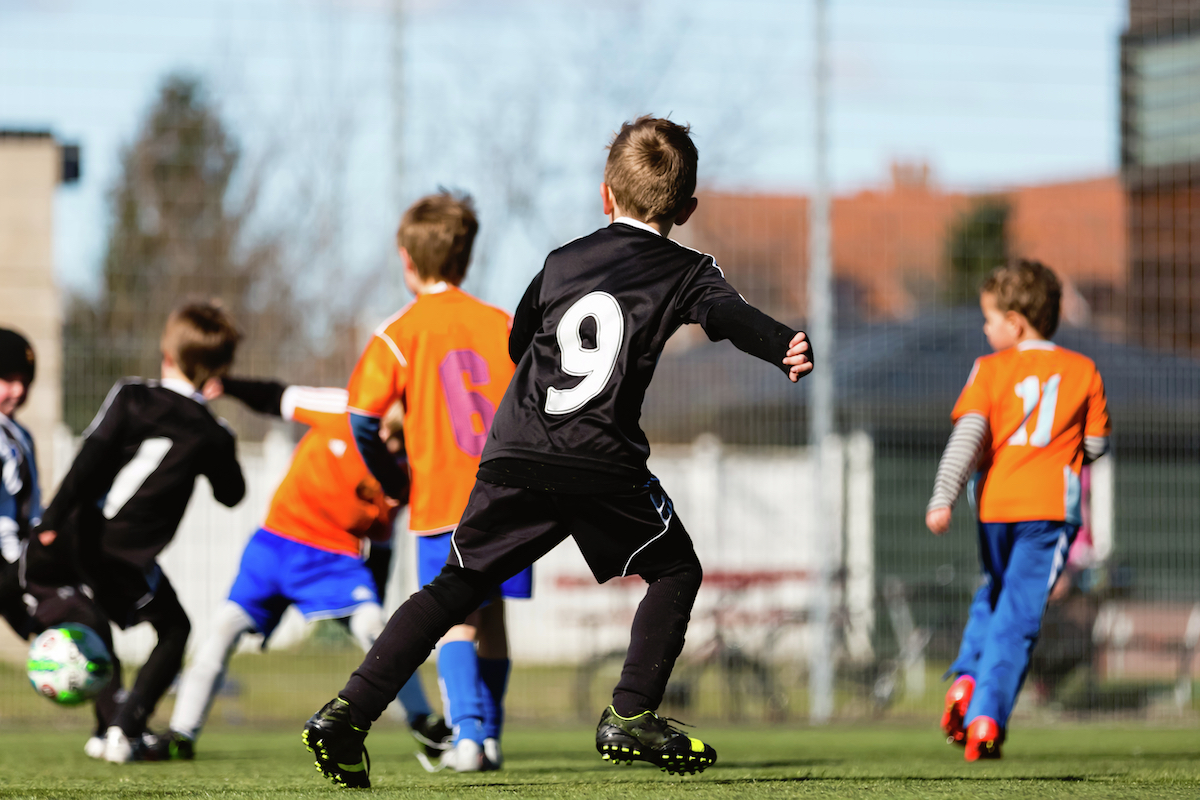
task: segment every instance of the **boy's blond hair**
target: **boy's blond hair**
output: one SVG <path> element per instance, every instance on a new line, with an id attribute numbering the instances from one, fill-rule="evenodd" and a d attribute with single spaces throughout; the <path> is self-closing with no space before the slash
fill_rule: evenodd
<path id="1" fill-rule="evenodd" d="M 697 180 L 698 152 L 690 137 L 690 127 L 647 115 L 625 123 L 610 144 L 603 180 L 612 191 L 616 202 L 622 211 L 646 222 L 670 219 L 682 212 L 694 194 Z"/>
<path id="2" fill-rule="evenodd" d="M 172 311 L 165 325 L 160 344 L 163 353 L 170 358 L 189 381 L 199 389 L 209 378 L 220 377 L 227 373 L 233 361 L 236 348 L 242 337 L 231 315 L 215 301 L 189 301 Z"/>
<path id="3" fill-rule="evenodd" d="M 404 212 L 397 234 L 397 243 L 407 251 L 416 272 L 424 280 L 444 280 L 455 285 L 460 284 L 466 275 L 474 240 L 478 230 L 478 221 L 472 198 L 468 195 L 442 191 L 418 200 Z"/>
<path id="4" fill-rule="evenodd" d="M 993 270 L 985 280 L 980 292 L 991 294 L 995 299 L 997 308 L 1002 312 L 1014 311 L 1024 316 L 1043 338 L 1049 339 L 1056 331 L 1059 323 L 1062 295 L 1062 284 L 1053 271 L 1037 260 L 1017 259 Z"/>

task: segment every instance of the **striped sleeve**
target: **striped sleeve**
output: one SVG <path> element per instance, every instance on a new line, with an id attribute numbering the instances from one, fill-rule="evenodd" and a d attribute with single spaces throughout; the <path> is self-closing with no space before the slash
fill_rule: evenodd
<path id="1" fill-rule="evenodd" d="M 1084 463 L 1089 464 L 1097 460 L 1108 452 L 1110 445 L 1109 437 L 1105 436 L 1086 436 L 1084 440 Z"/>
<path id="2" fill-rule="evenodd" d="M 989 432 L 987 419 L 978 413 L 968 413 L 960 417 L 953 430 L 938 467 L 932 496 L 927 507 L 929 511 L 940 508 L 952 508 L 971 474 L 986 441 Z"/>

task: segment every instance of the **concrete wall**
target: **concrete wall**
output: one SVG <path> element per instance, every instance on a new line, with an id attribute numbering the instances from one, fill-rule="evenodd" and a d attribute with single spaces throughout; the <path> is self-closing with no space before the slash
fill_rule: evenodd
<path id="1" fill-rule="evenodd" d="M 37 376 L 28 401 L 17 413 L 17 419 L 32 431 L 39 448 L 38 459 L 43 491 L 51 489 L 54 472 L 52 437 L 62 418 L 62 303 L 55 280 L 52 247 L 55 191 L 59 183 L 61 159 L 59 146 L 50 135 L 11 135 L 0 132 L 0 326 L 16 329 L 32 341 L 37 357 Z"/>

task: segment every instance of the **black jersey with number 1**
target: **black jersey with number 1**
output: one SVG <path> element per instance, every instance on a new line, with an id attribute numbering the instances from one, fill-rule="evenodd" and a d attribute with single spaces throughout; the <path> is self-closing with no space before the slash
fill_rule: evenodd
<path id="1" fill-rule="evenodd" d="M 212 414 L 202 398 L 184 381 L 152 381 L 124 380 L 115 385 L 87 432 L 82 447 L 43 518 L 42 529 L 61 530 L 77 509 L 99 509 L 102 524 L 93 513 L 75 517 L 102 525 L 102 531 L 85 530 L 77 532 L 84 537 L 99 535 L 104 552 L 148 571 L 159 553 L 172 539 L 191 496 L 197 475 L 204 475 L 211 485 L 215 499 L 227 506 L 237 505 L 245 494 L 245 482 L 236 457 L 234 434 Z"/>
<path id="2" fill-rule="evenodd" d="M 509 348 L 517 370 L 495 415 L 481 461 L 480 478 L 491 483 L 569 491 L 573 482 L 583 491 L 608 490 L 643 483 L 648 477 L 649 444 L 639 425 L 643 399 L 666 341 L 682 324 L 699 323 L 712 340 L 728 339 L 737 347 L 787 371 L 782 362 L 795 331 L 750 307 L 727 281 L 712 257 L 686 248 L 637 221 L 623 219 L 552 252 L 528 288 L 515 313 Z"/>

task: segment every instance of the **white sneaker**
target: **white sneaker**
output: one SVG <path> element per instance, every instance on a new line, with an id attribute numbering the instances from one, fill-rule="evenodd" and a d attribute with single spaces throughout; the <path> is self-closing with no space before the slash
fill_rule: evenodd
<path id="1" fill-rule="evenodd" d="M 477 772 L 483 770 L 483 753 L 480 743 L 467 739 L 461 739 L 449 750 L 442 755 L 440 760 L 445 767 L 461 773 L 466 772 Z"/>
<path id="2" fill-rule="evenodd" d="M 105 739 L 99 736 L 92 736 L 87 741 L 84 748 L 85 755 L 92 759 L 103 760 L 105 756 L 106 746 Z"/>
<path id="3" fill-rule="evenodd" d="M 107 761 L 113 763 L 127 763 L 133 760 L 134 755 L 132 744 L 119 726 L 110 726 L 106 732 L 103 757 Z"/>
<path id="4" fill-rule="evenodd" d="M 497 770 L 501 768 L 503 764 L 503 757 L 499 740 L 494 738 L 486 738 L 483 743 L 484 770 Z"/>

